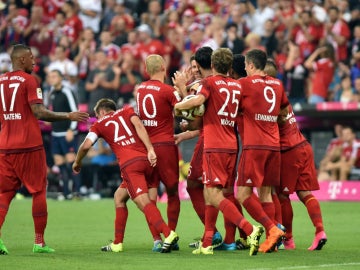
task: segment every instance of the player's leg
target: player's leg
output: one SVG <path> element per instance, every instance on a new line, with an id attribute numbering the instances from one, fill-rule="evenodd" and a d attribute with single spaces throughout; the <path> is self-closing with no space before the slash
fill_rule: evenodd
<path id="1" fill-rule="evenodd" d="M 12 181 L 7 181 L 7 180 L 2 173 L 0 173 L 0 206 L 1 204 L 0 211 L 0 255 L 6 255 L 9 253 L 8 250 L 3 242 L 1 238 L 1 229 L 5 220 L 10 204 L 16 193 L 16 187 L 19 186 L 20 181 L 17 185 L 15 177 Z M 3 159 L 1 157 L 5 157 L 1 155 L 0 156 L 0 171 L 5 173 L 5 166 L 4 168 L 5 163 Z M 8 183 L 15 186 L 12 188 L 10 188 L 7 183 Z"/>
<path id="2" fill-rule="evenodd" d="M 147 221 L 159 232 L 163 233 L 165 237 L 161 253 L 166 253 L 171 251 L 171 245 L 176 243 L 179 238 L 175 231 L 171 230 L 167 224 L 164 221 L 159 210 L 156 205 L 151 202 L 148 192 L 148 184 L 145 177 L 151 177 L 153 169 L 147 160 L 142 160 L 140 161 L 134 162 L 128 165 L 124 168 L 122 168 L 122 172 L 123 180 L 126 181 L 128 191 L 130 196 L 139 209 L 143 212 L 145 216 Z"/>
<path id="3" fill-rule="evenodd" d="M 282 211 L 282 223 L 286 229 L 285 235 L 284 244 L 285 249 L 295 249 L 295 244 L 292 231 L 293 214 L 293 210 L 289 196 L 289 195 L 284 194 L 280 193 L 278 197 L 279 197 L 280 202 Z"/>
<path id="4" fill-rule="evenodd" d="M 180 212 L 180 201 L 178 192 L 179 174 L 179 158 L 178 149 L 176 145 L 154 145 L 155 151 L 157 155 L 157 166 L 154 168 L 157 170 L 161 180 L 165 186 L 168 198 L 167 212 L 168 224 L 171 230 L 175 230 L 177 225 Z"/>
<path id="5" fill-rule="evenodd" d="M 236 250 L 235 236 L 237 227 L 235 227 L 237 226 L 224 216 L 224 220 L 225 236 L 223 241 L 221 245 L 213 249 L 218 250 L 224 250 L 228 251 L 232 250 Z M 233 203 L 237 208 L 239 211 L 238 205 L 236 205 L 237 201 L 234 197 L 233 188 L 234 187 L 230 188 L 224 188 L 223 191 L 224 197 Z"/>
<path id="6" fill-rule="evenodd" d="M 318 201 L 314 195 L 309 191 L 298 191 L 297 193 L 299 198 L 305 206 L 307 209 L 310 218 L 316 230 L 315 231 L 315 236 L 312 245 L 307 249 L 310 250 L 321 250 L 327 241 L 327 237 L 325 232 L 324 229 L 321 210 L 320 205 Z"/>
<path id="7" fill-rule="evenodd" d="M 101 250 L 104 251 L 120 252 L 123 251 L 123 243 L 125 231 L 128 215 L 127 202 L 130 197 L 129 196 L 126 188 L 124 185 L 120 185 L 120 187 L 116 190 L 114 194 L 115 214 L 114 229 L 115 227 L 114 237 L 114 241 L 108 245 L 102 247 Z"/>
<path id="8" fill-rule="evenodd" d="M 16 170 L 19 172 L 19 177 L 22 181 L 24 185 L 32 196 L 32 213 L 35 231 L 35 240 L 33 248 L 33 253 L 53 253 L 55 250 L 47 246 L 44 239 L 44 235 L 47 224 L 48 215 L 46 198 L 47 178 L 47 170 L 45 150 L 44 149 L 18 155 L 18 161 Z"/>
<path id="9" fill-rule="evenodd" d="M 148 220 L 147 219 L 148 226 L 153 238 L 154 243 L 153 246 L 152 251 L 157 252 L 161 252 L 163 243 L 162 240 L 160 233 L 161 232 L 158 232 L 154 226 L 150 224 Z M 149 196 L 151 203 L 153 203 L 156 207 L 157 200 L 158 190 L 157 192 L 157 187 L 149 187 Z"/>
<path id="10" fill-rule="evenodd" d="M 12 164 L 14 163 L 14 155 L 4 155 L 0 154 L 0 255 L 6 255 L 9 253 L 4 243 L 1 238 L 1 230 L 5 220 L 10 204 L 16 193 L 16 190 L 20 187 L 21 183 L 19 179 L 13 174 L 13 168 Z"/>

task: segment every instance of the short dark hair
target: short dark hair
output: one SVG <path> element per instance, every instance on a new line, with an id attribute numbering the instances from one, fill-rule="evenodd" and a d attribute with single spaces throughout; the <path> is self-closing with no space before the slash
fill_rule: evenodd
<path id="1" fill-rule="evenodd" d="M 267 60 L 267 56 L 266 52 L 263 51 L 258 49 L 255 49 L 248 51 L 245 56 L 246 62 L 249 63 L 253 63 L 256 69 L 263 70 L 264 70 Z"/>
<path id="2" fill-rule="evenodd" d="M 211 57 L 213 50 L 211 47 L 206 46 L 198 49 L 195 54 L 195 60 L 201 68 L 206 69 L 211 69 Z"/>
<path id="3" fill-rule="evenodd" d="M 98 114 L 101 109 L 105 109 L 107 111 L 116 111 L 116 103 L 111 99 L 105 98 L 101 98 L 103 99 L 98 100 L 94 108 L 95 113 Z"/>
<path id="4" fill-rule="evenodd" d="M 245 68 L 245 56 L 240 54 L 236 54 L 233 56 L 233 60 L 232 67 L 233 71 L 240 77 L 246 77 L 247 75 Z"/>
<path id="5" fill-rule="evenodd" d="M 31 51 L 31 48 L 29 46 L 22 44 L 16 44 L 14 45 L 13 45 L 11 54 L 10 58 L 11 56 L 11 61 L 12 61 L 16 60 L 14 59 L 20 56 L 20 54 L 24 52 L 25 51 Z"/>

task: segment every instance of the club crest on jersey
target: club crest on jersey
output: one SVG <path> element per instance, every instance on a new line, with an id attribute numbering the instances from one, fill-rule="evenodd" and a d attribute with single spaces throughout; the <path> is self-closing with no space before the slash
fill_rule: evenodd
<path id="1" fill-rule="evenodd" d="M 41 99 L 43 98 L 42 93 L 42 92 L 41 88 L 37 88 L 36 90 L 37 94 L 37 96 L 40 100 Z"/>

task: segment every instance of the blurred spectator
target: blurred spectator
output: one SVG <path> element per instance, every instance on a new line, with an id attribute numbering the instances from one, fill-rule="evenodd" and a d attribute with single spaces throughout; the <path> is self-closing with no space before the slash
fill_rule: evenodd
<path id="1" fill-rule="evenodd" d="M 34 6 L 41 6 L 43 9 L 43 16 L 45 21 L 50 22 L 54 20 L 56 16 L 57 13 L 61 10 L 61 6 L 64 4 L 65 0 L 35 0 L 34 2 Z"/>
<path id="2" fill-rule="evenodd" d="M 100 44 L 98 49 L 103 51 L 104 52 L 111 63 L 118 63 L 120 59 L 119 60 L 120 54 L 120 47 L 117 45 L 113 43 L 114 38 L 112 35 L 110 31 L 105 30 L 101 32 L 100 37 Z"/>
<path id="3" fill-rule="evenodd" d="M 264 35 L 264 30 L 265 22 L 270 19 L 274 19 L 275 13 L 275 12 L 272 8 L 268 6 L 268 4 L 267 0 L 256 0 L 256 4 L 257 2 L 256 9 L 252 2 L 248 0 L 246 2 L 248 8 L 249 14 L 249 18 L 247 21 L 247 25 L 250 29 L 252 33 L 253 32 L 259 35 L 260 36 Z"/>
<path id="4" fill-rule="evenodd" d="M 245 40 L 245 44 L 246 46 L 244 52 L 243 50 L 243 54 L 247 54 L 245 53 L 253 49 L 258 49 L 263 51 L 266 52 L 266 48 L 262 45 L 261 44 L 261 36 L 254 32 L 250 32 L 246 37 Z"/>
<path id="5" fill-rule="evenodd" d="M 95 53 L 95 65 L 94 69 L 92 69 L 87 77 L 87 80 L 85 85 L 85 89 L 89 92 L 89 96 L 88 109 L 89 114 L 94 115 L 93 109 L 99 99 L 104 98 L 108 98 L 114 100 L 116 103 L 118 93 L 116 92 L 119 88 L 120 84 L 120 77 L 121 69 L 117 66 L 111 64 L 103 51 L 99 50 Z"/>
<path id="6" fill-rule="evenodd" d="M 326 25 L 326 35 L 325 37 L 329 43 L 333 45 L 336 53 L 336 57 L 337 61 L 347 61 L 348 57 L 347 52 L 347 44 L 351 34 L 349 27 L 345 21 L 341 17 L 339 9 L 335 6 L 331 6 L 328 10 L 329 21 Z"/>
<path id="7" fill-rule="evenodd" d="M 357 95 L 360 96 L 360 77 L 359 77 L 355 79 L 354 84 L 354 88 L 356 92 Z"/>
<path id="8" fill-rule="evenodd" d="M 160 38 L 161 34 L 161 23 L 163 19 L 162 18 L 162 10 L 161 1 L 157 0 L 151 0 L 149 1 L 148 2 L 148 11 L 143 13 L 142 13 L 140 21 L 141 21 L 141 24 L 145 24 L 149 25 L 153 32 L 153 37 L 158 38 Z"/>
<path id="9" fill-rule="evenodd" d="M 78 69 L 75 63 L 66 56 L 66 47 L 62 46 L 57 46 L 55 49 L 54 56 L 54 60 L 50 62 L 48 66 L 44 68 L 47 74 L 51 71 L 55 70 L 59 70 L 64 77 L 64 79 L 70 88 L 75 92 L 77 92 L 78 70 Z"/>
<path id="10" fill-rule="evenodd" d="M 329 100 L 333 100 L 334 98 L 335 93 L 341 89 L 341 79 L 345 76 L 350 76 L 350 70 L 349 66 L 342 62 L 338 62 L 336 66 L 336 67 L 332 81 L 329 87 L 329 93 L 330 95 Z"/>
<path id="11" fill-rule="evenodd" d="M 88 102 L 88 93 L 85 88 L 86 79 L 88 75 L 90 70 L 94 64 L 94 57 L 97 45 L 93 31 L 91 28 L 85 28 L 82 33 L 79 43 L 74 52 L 75 57 L 74 58 L 74 62 L 78 68 L 78 75 L 79 79 L 78 86 L 78 91 L 77 95 L 78 97 L 79 103 L 83 104 Z"/>
<path id="12" fill-rule="evenodd" d="M 305 62 L 304 65 L 307 69 L 311 71 L 310 78 L 309 96 L 308 101 L 310 104 L 314 104 L 328 100 L 329 90 L 329 86 L 333 78 L 335 67 L 335 58 L 334 49 L 331 44 L 327 44 L 316 49 Z"/>
<path id="13" fill-rule="evenodd" d="M 95 35 L 99 34 L 100 30 L 100 23 L 102 12 L 102 1 L 100 0 L 77 0 L 77 1 L 79 8 L 79 17 L 82 22 L 83 28 L 85 28 L 89 27 L 94 31 Z"/>
<path id="14" fill-rule="evenodd" d="M 195 14 L 194 10 L 189 8 L 190 9 L 186 9 L 182 15 L 181 20 L 181 25 L 184 31 L 184 32 L 188 33 L 188 30 L 191 24 L 195 22 L 195 18 L 196 14 Z"/>
<path id="15" fill-rule="evenodd" d="M 73 48 L 76 47 L 78 39 L 82 30 L 83 30 L 83 24 L 78 15 L 77 14 L 78 9 L 74 1 L 68 0 L 70 1 L 66 1 L 62 7 L 62 11 L 65 13 L 66 19 L 63 27 L 62 30 L 63 35 L 66 35 L 69 39 Z"/>
<path id="16" fill-rule="evenodd" d="M 77 127 L 77 122 L 73 121 L 61 121 L 52 123 L 51 140 L 51 147 L 55 165 L 59 167 L 63 184 L 63 196 L 67 199 L 72 198 L 72 191 L 69 186 L 70 179 L 73 180 L 74 196 L 79 196 L 81 183 L 80 175 L 74 175 L 72 172 L 72 163 L 74 162 L 78 145 L 77 144 L 77 136 L 78 132 Z M 70 112 L 78 111 L 77 102 L 74 94 L 71 89 L 62 83 L 63 79 L 61 72 L 58 70 L 51 70 L 48 75 L 48 81 L 51 88 L 49 99 L 49 106 L 53 111 L 57 112 L 61 111 Z"/>
<path id="17" fill-rule="evenodd" d="M 52 39 L 49 35 L 45 35 L 47 28 L 48 21 L 46 21 L 43 15 L 43 10 L 42 6 L 38 5 L 34 5 L 31 10 L 31 14 L 29 23 L 26 27 L 23 34 L 27 44 L 32 47 L 36 47 L 41 55 L 48 55 L 50 52 L 52 43 Z"/>
<path id="18" fill-rule="evenodd" d="M 170 61 L 168 69 L 168 77 L 172 77 L 173 73 L 180 69 L 183 54 L 184 42 L 181 28 L 173 22 L 170 22 L 164 34 L 164 42 L 165 50 L 167 55 L 171 55 Z"/>
<path id="19" fill-rule="evenodd" d="M 170 63 L 170 57 L 166 52 L 163 44 L 160 40 L 152 38 L 152 30 L 149 25 L 145 24 L 141 24 L 137 29 L 138 33 L 139 36 L 138 36 L 140 43 L 138 50 L 140 57 L 140 72 L 142 76 L 144 79 L 148 79 L 149 77 L 145 70 L 145 60 L 149 54 L 157 54 L 162 55 L 165 61 L 167 69 L 168 68 Z"/>
<path id="20" fill-rule="evenodd" d="M 245 44 L 243 39 L 238 37 L 237 32 L 238 34 L 238 26 L 235 22 L 231 22 L 226 25 L 226 35 L 225 35 L 222 43 L 220 47 L 230 48 L 234 55 L 235 54 L 239 54 L 243 52 L 245 48 Z"/>
<path id="21" fill-rule="evenodd" d="M 133 94 L 134 89 L 136 85 L 142 82 L 142 78 L 140 73 L 134 69 L 134 65 L 135 63 L 134 56 L 129 52 L 125 52 L 127 53 L 124 53 L 121 59 L 120 66 L 120 81 L 119 94 L 119 98 L 117 102 L 119 107 L 122 107 L 123 104 L 129 104 L 134 97 Z"/>
<path id="22" fill-rule="evenodd" d="M 351 79 L 349 75 L 345 75 L 341 80 L 341 88 L 336 92 L 334 97 L 334 101 L 341 102 L 355 102 L 359 101 L 359 95 L 355 89 L 355 88 L 352 87 L 351 83 Z"/>
<path id="23" fill-rule="evenodd" d="M 290 41 L 288 43 L 289 50 L 287 58 L 284 66 L 285 72 L 284 84 L 286 93 L 287 93 L 289 101 L 293 104 L 298 103 L 306 103 L 306 81 L 308 73 L 307 69 L 304 67 L 303 62 L 301 55 L 299 46 L 298 46 Z"/>
<path id="24" fill-rule="evenodd" d="M 280 40 L 287 38 L 289 34 L 288 32 L 292 26 L 295 15 L 296 15 L 295 12 L 292 0 L 280 0 L 278 8 L 275 11 L 275 18 L 274 16 L 276 31 L 276 37 Z"/>
<path id="25" fill-rule="evenodd" d="M 247 13 L 248 11 L 246 2 L 241 1 L 239 4 L 234 5 L 230 12 L 230 16 L 229 17 L 228 22 L 237 24 L 237 36 L 241 38 L 245 38 L 245 37 L 250 31 L 250 30 L 247 24 L 247 19 L 249 16 Z"/>
<path id="26" fill-rule="evenodd" d="M 10 3 L 8 6 L 8 13 L 6 17 L 7 26 L 6 27 L 4 34 L 4 47 L 7 48 L 11 45 L 15 43 L 22 43 L 24 42 L 24 38 L 23 34 L 25 30 L 26 25 L 27 25 L 29 20 L 28 18 L 29 12 L 25 9 L 19 9 L 15 3 Z"/>
<path id="27" fill-rule="evenodd" d="M 343 127 L 341 135 L 343 142 L 341 154 L 339 161 L 331 162 L 327 163 L 325 169 L 331 172 L 329 181 L 330 180 L 344 181 L 349 179 L 349 174 L 351 169 L 354 165 L 358 157 L 353 152 L 355 146 L 356 148 L 359 143 L 356 138 L 354 131 L 351 127 L 345 126 L 347 127 Z"/>
<path id="28" fill-rule="evenodd" d="M 0 74 L 2 74 L 9 71 L 12 71 L 12 65 L 10 55 L 12 48 L 13 47 L 9 47 L 7 50 L 0 53 Z"/>
<path id="29" fill-rule="evenodd" d="M 350 48 L 351 52 L 351 56 L 352 56 L 350 64 L 351 66 L 351 78 L 353 83 L 356 78 L 360 77 L 360 22 L 359 25 L 355 26 L 353 32 L 353 40 L 352 40 Z"/>
<path id="30" fill-rule="evenodd" d="M 275 25 L 274 20 L 270 19 L 269 19 L 265 22 L 264 27 L 264 33 L 261 37 L 261 45 L 263 45 L 266 49 L 267 55 L 272 58 L 274 57 L 274 53 L 276 50 L 278 46 L 278 41 L 275 35 Z"/>
<path id="31" fill-rule="evenodd" d="M 325 154 L 323 158 L 320 162 L 318 172 L 318 180 L 321 181 L 330 180 L 331 178 L 335 178 L 335 172 L 327 169 L 327 164 L 332 163 L 338 162 L 340 160 L 342 149 L 343 141 L 342 136 L 342 132 L 343 126 L 340 124 L 335 124 L 334 129 L 335 137 L 330 141 L 326 149 Z"/>
<path id="32" fill-rule="evenodd" d="M 305 59 L 311 55 L 317 47 L 319 40 L 322 35 L 321 29 L 315 25 L 312 19 L 312 13 L 307 10 L 303 10 L 299 15 L 299 17 L 290 35 L 290 40 L 297 44 L 300 48 L 302 58 Z"/>
<path id="33" fill-rule="evenodd" d="M 113 18 L 116 14 L 115 12 L 115 8 L 117 0 L 105 0 L 105 4 L 104 7 L 100 24 L 102 30 L 109 30 L 110 28 L 111 22 Z"/>

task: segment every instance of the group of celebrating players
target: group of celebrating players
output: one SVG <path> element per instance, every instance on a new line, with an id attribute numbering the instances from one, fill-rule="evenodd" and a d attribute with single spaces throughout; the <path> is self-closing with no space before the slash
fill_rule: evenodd
<path id="1" fill-rule="evenodd" d="M 276 67 L 262 50 L 250 50 L 245 56 L 235 55 L 228 49 L 220 48 L 214 51 L 208 47 L 201 47 L 192 58 L 189 72 L 175 72 L 173 79 L 174 87 L 165 83 L 166 67 L 164 59 L 159 55 L 149 55 L 144 63 L 150 79 L 140 84 L 136 90 L 137 109 L 127 106 L 117 110 L 115 102 L 109 99 L 99 99 L 94 109 L 98 120 L 90 127 L 89 132 L 79 148 L 73 167 L 75 174 L 80 172 L 83 158 L 100 136 L 108 143 L 118 159 L 123 181 L 114 194 L 116 212 L 114 241 L 100 249 L 104 251 L 123 252 L 123 242 L 128 213 L 126 202 L 130 197 L 144 214 L 154 240 L 153 251 L 164 253 L 179 249 L 179 235 L 175 232 L 180 212 L 180 202 L 178 194 L 179 168 L 179 157 L 177 144 L 184 140 L 198 136 L 187 180 L 187 190 L 195 210 L 204 225 L 204 234 L 200 240 L 192 244 L 194 254 L 213 254 L 214 250 L 231 250 L 249 248 L 249 256 L 274 251 L 282 244 L 287 249 L 295 249 L 295 244 L 292 232 L 292 210 L 289 195 L 295 191 L 306 207 L 316 230 L 313 242 L 308 250 L 320 250 L 327 240 L 323 225 L 319 203 L 310 191 L 320 189 L 316 177 L 312 148 L 298 129 L 295 117 L 281 83 L 276 77 Z M 33 214 L 36 234 L 33 252 L 49 253 L 55 251 L 44 244 L 43 236 L 47 219 L 46 204 L 43 200 L 46 180 L 31 190 L 33 182 L 16 177 L 15 181 L 2 174 L 0 184 L 0 217 L 0 229 L 17 186 L 22 182 L 29 188 L 37 207 L 33 208 Z M 28 84 L 22 88 L 31 94 L 28 99 L 32 112 L 29 117 L 51 121 L 66 119 L 82 121 L 89 116 L 81 113 L 53 113 L 43 108 L 41 93 L 37 88 Z M 187 131 L 174 136 L 174 115 L 182 116 L 182 111 L 197 108 L 204 103 L 206 109 L 204 115 L 188 122 L 181 127 Z M 34 61 L 28 47 L 15 48 L 12 58 L 18 62 L 14 72 L 28 74 Z M 157 191 L 160 181 L 165 185 L 168 199 L 166 223 L 156 205 Z M 225 235 L 223 240 L 215 225 L 219 210 L 224 214 Z M 20 79 L 8 74 L 0 78 L 8 88 L 14 87 L 13 81 Z M 243 206 L 251 217 L 262 225 L 252 225 L 242 214 Z M 0 152 L 14 153 L 13 149 L 0 141 Z M 8 254 L 7 249 L 0 238 L 0 254 Z M 4 162 L 0 165 L 8 170 L 9 162 L 5 156 L 0 155 Z M 7 121 L 2 121 L 2 134 L 7 134 Z M 236 229 L 240 231 L 240 239 L 235 241 Z M 260 238 L 266 231 L 266 240 L 260 244 Z M 182 98 L 195 93 L 195 97 L 188 99 Z M 39 144 L 35 150 L 43 150 Z"/>

